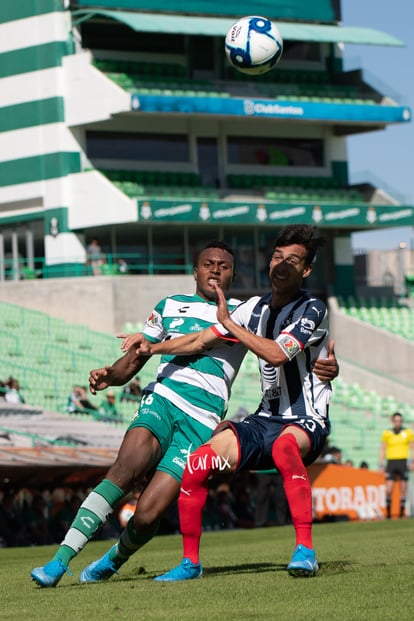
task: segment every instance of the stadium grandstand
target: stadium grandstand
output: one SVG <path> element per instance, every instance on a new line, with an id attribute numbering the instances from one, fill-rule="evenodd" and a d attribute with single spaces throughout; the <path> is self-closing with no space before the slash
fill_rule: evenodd
<path id="1" fill-rule="evenodd" d="M 54 473 L 62 466 L 98 475 L 110 464 L 132 412 L 131 405 L 120 404 L 123 424 L 108 423 L 89 415 L 69 416 L 65 407 L 73 384 L 87 385 L 89 370 L 117 359 L 121 345 L 114 335 L 139 329 L 155 303 L 169 293 L 193 291 L 193 256 L 210 239 L 222 239 L 234 247 L 238 272 L 232 293 L 242 298 L 267 290 L 267 251 L 279 228 L 290 223 L 316 224 L 328 238 L 307 285 L 329 303 L 331 330 L 341 368 L 332 405 L 333 440 L 354 463 L 364 460 L 376 468 L 380 434 L 392 411 L 401 411 L 409 425 L 414 426 L 414 390 L 411 371 L 414 348 L 414 297 L 401 292 L 402 280 L 412 287 L 413 260 L 396 264 L 397 285 L 361 286 L 351 246 L 351 233 L 394 226 L 413 226 L 414 208 L 370 180 L 351 185 L 348 172 L 347 137 L 357 133 L 386 131 L 388 125 L 411 122 L 411 110 L 388 92 L 381 75 L 381 91 L 364 77 L 364 68 L 344 70 L 343 45 L 404 46 L 404 42 L 376 29 L 342 26 L 339 0 L 236 1 L 175 0 L 167 5 L 159 0 L 24 0 L 0 3 L 0 378 L 18 377 L 26 402 L 18 412 L 2 404 L 0 462 L 2 477 L 16 463 L 46 463 Z M 263 14 L 277 22 L 286 46 L 276 70 L 255 78 L 240 74 L 227 64 L 223 48 L 226 31 L 241 15 Z M 248 355 L 235 385 L 228 415 L 256 407 L 259 391 L 254 357 Z M 99 273 L 93 272 L 88 247 L 93 239 L 101 246 Z M 155 359 L 140 373 L 143 385 L 155 373 Z"/>

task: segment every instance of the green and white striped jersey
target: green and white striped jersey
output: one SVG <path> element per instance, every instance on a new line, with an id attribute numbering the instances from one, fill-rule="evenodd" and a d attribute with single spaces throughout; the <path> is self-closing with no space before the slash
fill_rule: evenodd
<path id="1" fill-rule="evenodd" d="M 156 381 L 149 384 L 145 389 L 161 395 L 171 401 L 184 412 L 213 430 L 225 416 L 231 391 L 231 387 L 246 352 L 245 347 L 236 341 L 222 340 L 217 346 L 196 356 L 162 356 L 160 362 Z M 215 302 L 209 302 L 197 295 L 173 295 L 160 301 L 146 321 L 143 332 L 148 341 L 157 342 L 200 331 L 217 323 L 216 314 L 217 308 Z M 236 299 L 228 299 L 228 306 L 231 311 L 241 302 Z"/>

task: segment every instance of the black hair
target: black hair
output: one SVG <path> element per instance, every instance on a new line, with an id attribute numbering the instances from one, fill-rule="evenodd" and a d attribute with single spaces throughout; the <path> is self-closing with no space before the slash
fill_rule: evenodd
<path id="1" fill-rule="evenodd" d="M 223 241 L 216 240 L 212 240 L 205 245 L 202 249 L 195 254 L 194 261 L 194 267 L 197 267 L 200 255 L 204 251 L 210 248 L 218 248 L 224 250 L 230 254 L 233 258 L 234 262 L 234 272 L 235 270 L 235 257 L 233 249 L 230 245 Z"/>
<path id="2" fill-rule="evenodd" d="M 317 228 L 309 225 L 294 224 L 283 227 L 277 236 L 274 242 L 273 248 L 286 246 L 294 244 L 298 244 L 303 245 L 306 249 L 306 264 L 310 265 L 315 258 L 317 249 L 325 244 L 326 240 L 319 232 Z"/>

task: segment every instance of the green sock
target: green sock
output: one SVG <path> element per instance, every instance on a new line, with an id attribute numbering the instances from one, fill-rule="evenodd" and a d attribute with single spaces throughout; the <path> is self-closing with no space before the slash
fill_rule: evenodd
<path id="1" fill-rule="evenodd" d="M 117 503 L 124 497 L 125 493 L 122 489 L 107 479 L 101 481 L 87 497 L 82 504 L 64 539 L 54 557 L 54 560 L 58 558 L 67 566 L 72 559 L 76 556 L 106 522 Z"/>
<path id="2" fill-rule="evenodd" d="M 128 560 L 130 556 L 152 539 L 158 530 L 159 523 L 157 522 L 152 533 L 141 534 L 135 530 L 133 517 L 131 517 L 128 522 L 126 527 L 122 532 L 117 544 L 112 547 L 109 554 L 110 559 L 115 562 L 116 566 L 119 567 Z"/>

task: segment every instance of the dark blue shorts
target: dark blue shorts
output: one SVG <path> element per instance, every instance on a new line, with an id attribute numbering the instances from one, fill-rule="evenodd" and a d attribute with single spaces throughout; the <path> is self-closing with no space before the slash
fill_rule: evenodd
<path id="1" fill-rule="evenodd" d="M 213 434 L 215 435 L 226 428 L 231 428 L 236 435 L 239 447 L 239 462 L 236 470 L 244 469 L 261 470 L 275 468 L 272 456 L 272 448 L 273 444 L 287 426 L 297 426 L 307 433 L 310 444 L 309 450 L 303 461 L 305 465 L 309 465 L 315 461 L 320 454 L 326 438 L 330 429 L 328 420 L 324 426 L 312 418 L 308 417 L 289 422 L 281 417 L 272 416 L 268 417 L 253 414 L 248 416 L 241 422 L 234 423 L 230 421 L 225 421 L 218 426 Z"/>

